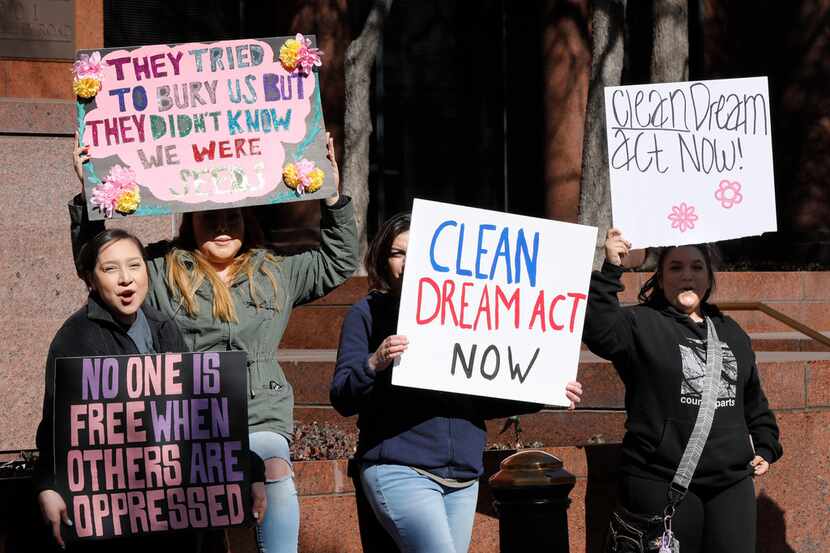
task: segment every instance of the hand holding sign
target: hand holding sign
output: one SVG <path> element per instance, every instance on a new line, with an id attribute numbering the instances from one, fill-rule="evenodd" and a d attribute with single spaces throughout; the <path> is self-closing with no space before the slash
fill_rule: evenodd
<path id="1" fill-rule="evenodd" d="M 631 243 L 624 239 L 622 234 L 617 228 L 612 228 L 607 231 L 607 237 L 605 245 L 606 260 L 611 264 L 619 266 L 622 264 L 622 259 L 629 254 Z"/>
<path id="2" fill-rule="evenodd" d="M 326 135 L 327 158 L 332 168 L 332 175 L 334 183 L 334 193 L 335 194 L 325 199 L 326 204 L 330 207 L 336 204 L 339 200 L 339 191 L 340 179 L 338 163 L 337 164 L 334 145 L 334 141 L 329 132 L 327 130 Z"/>
<path id="3" fill-rule="evenodd" d="M 88 162 L 91 159 L 89 153 L 89 146 L 81 146 L 78 132 L 76 130 L 75 135 L 75 144 L 73 150 L 73 167 L 77 176 L 81 184 L 81 193 L 83 194 L 84 190 L 83 186 L 84 180 L 83 174 L 84 172 L 84 164 Z"/>
<path id="4" fill-rule="evenodd" d="M 376 351 L 369 357 L 368 362 L 369 368 L 376 372 L 386 370 L 396 359 L 400 358 L 403 353 L 407 349 L 409 342 L 406 336 L 400 335 L 393 335 L 384 339 Z"/>
<path id="5" fill-rule="evenodd" d="M 251 484 L 252 502 L 252 517 L 256 520 L 257 524 L 261 525 L 264 519 L 268 506 L 267 496 L 264 482 L 255 482 Z"/>
<path id="6" fill-rule="evenodd" d="M 38 498 L 38 502 L 44 521 L 50 526 L 53 537 L 58 545 L 62 548 L 65 548 L 65 544 L 61 534 L 61 523 L 71 527 L 73 525 L 71 520 L 68 515 L 66 504 L 60 494 L 53 490 L 44 490 L 39 493 Z"/>
<path id="7" fill-rule="evenodd" d="M 572 410 L 576 408 L 576 404 L 580 403 L 583 393 L 582 384 L 578 381 L 571 381 L 566 384 L 565 391 L 567 399 L 571 402 L 568 408 Z"/>

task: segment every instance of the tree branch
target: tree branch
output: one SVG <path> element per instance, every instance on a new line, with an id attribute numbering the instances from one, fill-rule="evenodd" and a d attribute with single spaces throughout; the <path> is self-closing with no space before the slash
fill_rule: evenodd
<path id="1" fill-rule="evenodd" d="M 345 104 L 344 129 L 343 192 L 351 197 L 354 205 L 360 249 L 360 259 L 363 260 L 367 245 L 366 225 L 369 199 L 368 181 L 370 165 L 369 161 L 370 137 L 373 129 L 372 124 L 370 100 L 371 73 L 383 33 L 384 23 L 393 0 L 377 0 L 371 10 L 361 33 L 347 48 L 345 60 Z M 361 265 L 356 274 L 366 275 L 365 268 Z"/>

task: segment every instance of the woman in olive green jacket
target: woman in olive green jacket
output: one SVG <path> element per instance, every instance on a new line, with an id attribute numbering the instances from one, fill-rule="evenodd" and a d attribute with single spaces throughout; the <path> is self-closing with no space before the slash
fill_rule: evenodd
<path id="1" fill-rule="evenodd" d="M 233 350 L 248 352 L 249 409 L 250 448 L 265 460 L 268 502 L 265 520 L 257 528 L 260 545 L 270 552 L 297 552 L 299 507 L 290 464 L 289 445 L 293 430 L 293 390 L 276 358 L 277 347 L 286 328 L 293 307 L 325 295 L 351 275 L 357 266 L 357 241 L 353 209 L 349 199 L 336 194 L 323 202 L 321 218 L 321 244 L 319 249 L 285 257 L 278 257 L 264 247 L 262 233 L 249 210 L 237 208 L 184 214 L 177 238 L 172 242 L 163 242 L 149 246 L 147 264 L 150 277 L 150 288 L 147 298 L 151 305 L 176 321 L 190 351 Z M 89 222 L 83 200 L 79 195 L 70 206 L 73 246 L 76 253 L 81 245 L 103 228 L 103 222 Z M 76 146 L 75 167 L 80 179 L 89 152 L 87 147 Z M 327 144 L 335 182 L 339 188 L 339 175 L 330 138 Z"/>

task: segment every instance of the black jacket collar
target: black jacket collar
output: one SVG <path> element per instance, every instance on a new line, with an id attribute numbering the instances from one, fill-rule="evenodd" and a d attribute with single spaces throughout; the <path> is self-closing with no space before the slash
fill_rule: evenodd
<path id="1" fill-rule="evenodd" d="M 90 320 L 106 323 L 110 325 L 116 326 L 126 331 L 126 328 L 114 318 L 112 314 L 104 305 L 101 299 L 94 293 L 90 293 L 87 302 L 87 315 Z M 141 308 L 153 328 L 153 323 L 160 324 L 167 320 L 165 316 L 145 302 Z"/>
<path id="2" fill-rule="evenodd" d="M 110 325 L 117 326 L 123 328 L 123 325 L 116 321 L 111 312 L 105 308 L 100 298 L 94 293 L 90 293 L 87 303 L 87 315 L 90 320 L 107 323 Z"/>

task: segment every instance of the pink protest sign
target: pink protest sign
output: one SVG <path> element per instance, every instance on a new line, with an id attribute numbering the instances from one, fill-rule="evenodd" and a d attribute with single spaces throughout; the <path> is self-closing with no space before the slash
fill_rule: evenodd
<path id="1" fill-rule="evenodd" d="M 65 537 L 72 540 L 88 541 L 172 531 L 228 527 L 250 523 L 250 459 L 247 417 L 246 353 L 242 352 L 207 352 L 98 357 L 60 358 L 51 369 L 55 392 L 52 404 L 55 488 L 63 498 L 73 525 Z"/>
<path id="2" fill-rule="evenodd" d="M 91 162 L 85 165 L 85 190 L 91 219 L 133 214 L 150 215 L 324 198 L 334 193 L 334 182 L 326 155 L 325 134 L 316 66 L 321 65 L 321 54 L 310 39 L 300 36 L 80 51 L 74 69 L 73 89 L 77 96 L 78 128 L 82 143 L 90 147 Z"/>

